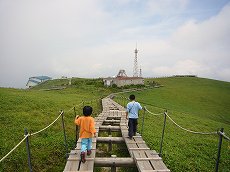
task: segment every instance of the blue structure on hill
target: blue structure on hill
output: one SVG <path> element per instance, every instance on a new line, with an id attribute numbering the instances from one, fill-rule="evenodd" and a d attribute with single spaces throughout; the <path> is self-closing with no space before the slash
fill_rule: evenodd
<path id="1" fill-rule="evenodd" d="M 51 80 L 53 78 L 46 76 L 33 76 L 35 77 L 30 77 L 26 85 L 28 88 L 32 87 L 41 83 L 48 80 Z"/>

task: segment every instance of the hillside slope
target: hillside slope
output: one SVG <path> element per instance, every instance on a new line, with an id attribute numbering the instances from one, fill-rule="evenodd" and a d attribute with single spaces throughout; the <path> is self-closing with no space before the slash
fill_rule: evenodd
<path id="1" fill-rule="evenodd" d="M 70 150 L 74 145 L 75 133 L 75 129 L 73 124 L 74 114 L 73 110 L 69 111 L 73 106 L 83 102 L 94 107 L 94 115 L 100 112 L 100 105 L 98 99 L 111 93 L 122 90 L 115 88 L 107 88 L 103 87 L 102 81 L 98 79 L 90 79 L 74 78 L 70 87 L 67 80 L 56 80 L 48 81 L 28 90 L 0 88 L 0 158 L 10 151 L 23 137 L 25 127 L 31 132 L 35 132 L 49 125 L 58 115 L 60 110 L 65 110 L 65 121 L 68 145 Z M 224 127 L 225 132 L 229 137 L 230 133 L 230 83 L 200 78 L 160 78 L 156 79 L 149 79 L 164 85 L 163 87 L 146 90 L 139 92 L 134 92 L 138 100 L 151 111 L 157 113 L 162 112 L 167 109 L 170 116 L 179 124 L 186 128 L 197 131 L 216 131 L 219 127 Z M 214 171 L 218 140 L 218 136 L 203 136 L 190 134 L 179 129 L 167 119 L 163 149 L 163 158 L 169 168 L 173 171 Z M 63 133 L 60 119 L 55 124 L 44 132 L 33 137 L 30 139 L 33 171 L 63 171 L 65 163 L 65 149 L 63 141 Z M 146 114 L 143 136 L 150 147 L 159 152 L 160 143 L 163 121 L 162 116 L 154 116 L 150 114 Z M 23 143 L 2 163 L 0 163 L 0 171 L 28 171 L 25 144 Z M 224 139 L 221 155 L 220 171 L 229 171 L 230 167 L 229 148 L 229 143 Z M 81 114 L 82 104 L 77 109 L 77 114 Z M 59 90 L 51 90 L 58 87 L 66 87 L 65 89 Z M 139 119 L 139 129 L 141 129 L 142 120 Z M 141 119 L 144 112 L 141 112 L 140 117 Z M 124 95 L 129 96 L 130 92 Z M 124 104 L 124 101 L 117 100 Z"/>
<path id="2" fill-rule="evenodd" d="M 0 158 L 7 154 L 24 136 L 24 130 L 26 127 L 31 134 L 42 129 L 55 120 L 59 114 L 60 110 L 64 110 L 65 121 L 68 145 L 70 150 L 72 148 L 75 142 L 75 127 L 73 121 L 75 116 L 73 110 L 69 111 L 73 106 L 76 106 L 77 115 L 82 115 L 83 100 L 85 105 L 91 105 L 93 108 L 93 114 L 94 116 L 100 113 L 100 104 L 99 100 L 100 98 L 109 94 L 115 90 L 104 88 L 101 80 L 79 79 L 74 79 L 72 85 L 68 87 L 68 80 L 53 80 L 45 82 L 29 90 L 4 88 L 0 88 Z M 59 119 L 54 125 L 43 132 L 37 135 L 31 137 L 31 151 L 33 170 L 38 172 L 47 171 L 61 171 L 64 169 L 65 161 L 65 150 L 61 120 Z M 20 172 L 28 171 L 27 158 L 25 146 L 24 142 L 6 159 L 0 164 L 0 171 L 10 172 L 13 171 L 22 171 Z M 56 90 L 44 91 L 60 86 L 64 86 L 67 88 L 60 90 Z M 82 103 L 79 107 L 75 105 Z"/>
<path id="3" fill-rule="evenodd" d="M 147 84 L 153 81 L 163 85 L 163 87 L 137 92 L 133 92 L 136 96 L 138 101 L 152 112 L 157 113 L 163 113 L 166 109 L 171 118 L 184 128 L 195 131 L 202 132 L 214 132 L 223 127 L 226 134 L 230 137 L 230 83 L 202 78 L 188 78 L 173 77 L 169 78 L 157 78 L 145 80 Z M 214 171 L 215 167 L 215 160 L 217 156 L 218 135 L 203 135 L 193 134 L 180 129 L 176 126 L 167 118 L 163 149 L 163 158 L 167 166 L 173 171 Z M 157 116 L 147 113 L 145 116 L 144 131 L 143 136 L 151 148 L 157 150 L 159 153 L 163 122 L 163 116 Z M 221 156 L 220 171 L 230 171 L 230 146 L 229 148 L 230 142 L 223 140 Z M 142 120 L 140 119 L 139 122 L 139 128 L 141 131 Z M 123 104 L 123 100 L 116 99 Z M 128 97 L 131 93 L 129 93 L 124 95 Z M 144 112 L 141 112 L 140 118 L 142 117 Z"/>

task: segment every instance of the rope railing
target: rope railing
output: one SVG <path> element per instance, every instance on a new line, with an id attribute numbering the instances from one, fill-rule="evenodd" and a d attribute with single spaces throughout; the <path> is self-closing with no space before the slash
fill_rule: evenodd
<path id="1" fill-rule="evenodd" d="M 4 156 L 0 161 L 1 162 L 5 159 L 16 149 L 17 149 L 17 148 L 22 142 L 26 140 L 27 137 L 28 139 L 28 137 L 36 135 L 44 131 L 50 127 L 63 115 L 64 111 L 61 111 L 57 118 L 51 123 L 49 125 L 38 131 L 33 133 L 29 133 L 26 135 L 25 136 L 19 143 Z M 67 111 L 68 112 L 69 112 L 74 109 L 74 108 L 79 106 L 83 104 L 83 100 L 82 102 L 74 106 Z"/>
<path id="2" fill-rule="evenodd" d="M 167 113 L 167 111 L 163 113 L 154 113 L 149 110 L 148 110 L 146 106 L 144 106 L 143 110 L 147 112 L 150 114 L 155 116 L 159 116 L 164 114 L 166 121 L 166 117 L 168 117 L 173 124 L 174 124 L 179 128 L 185 131 L 195 134 L 210 135 L 215 134 L 220 135 L 220 136 L 225 138 L 228 141 L 230 141 L 230 139 L 223 131 L 209 132 L 203 132 L 193 131 L 189 129 L 187 129 L 181 126 L 174 121 Z M 65 130 L 64 128 L 63 117 L 64 111 L 61 111 L 57 118 L 51 123 L 49 125 L 38 131 L 30 134 L 28 133 L 27 135 L 25 132 L 24 138 L 11 150 L 3 157 L 0 161 L 1 162 L 7 158 L 15 149 L 17 149 L 20 144 L 31 136 L 37 135 L 38 134 L 46 130 L 52 126 L 60 117 L 62 117 L 63 129 L 64 130 Z M 76 111 L 75 110 L 75 107 L 78 107 L 87 102 L 89 103 L 89 102 L 93 103 L 91 102 L 99 100 L 101 99 L 92 99 L 94 100 L 87 101 L 83 101 L 69 109 L 67 112 L 69 112 L 72 110 Z M 115 92 L 116 96 L 116 97 L 128 100 L 128 98 L 121 96 L 117 96 L 118 92 L 117 95 Z M 160 154 L 160 156 L 162 152 L 163 136 L 162 134 L 162 140 Z M 65 137 L 65 141 L 66 143 L 66 139 Z M 141 102 L 144 104 L 146 103 Z M 164 128 L 163 131 L 164 133 Z M 129 92 L 128 90 L 127 92 Z M 122 93 L 124 93 L 123 91 Z M 165 121 L 163 122 L 165 123 Z M 164 125 L 165 128 L 165 124 Z M 144 124 L 144 121 L 143 122 Z M 142 132 L 143 134 L 143 131 Z M 65 133 L 64 134 L 65 136 Z"/>
<path id="3" fill-rule="evenodd" d="M 47 129 L 51 126 L 63 115 L 64 111 L 61 111 L 61 113 L 59 115 L 54 121 L 44 128 L 36 132 L 30 134 L 30 136 L 32 136 L 38 134 Z"/>
<path id="4" fill-rule="evenodd" d="M 218 131 L 212 132 L 203 132 L 193 131 L 189 129 L 187 129 L 181 126 L 174 121 L 167 113 L 167 111 L 165 111 L 164 114 L 164 122 L 163 126 L 161 139 L 160 146 L 159 156 L 161 157 L 162 156 L 162 152 L 164 136 L 166 124 L 166 118 L 168 117 L 172 123 L 176 125 L 178 127 L 183 130 L 194 134 L 209 135 L 218 135 L 219 137 L 218 151 L 217 154 L 216 163 L 215 172 L 218 172 L 219 170 L 220 155 L 221 153 L 222 138 L 227 139 L 225 140 L 230 141 L 230 138 L 223 132 L 224 128 L 222 128 Z M 153 115 L 155 115 L 155 114 L 151 112 L 145 107 L 145 109 L 144 110 Z M 142 123 L 142 127 L 143 129 L 143 125 L 144 119 Z"/>
<path id="5" fill-rule="evenodd" d="M 157 114 L 152 112 L 148 110 L 146 106 L 144 106 L 144 109 L 149 113 L 155 116 L 163 115 L 163 113 L 159 113 Z"/>
<path id="6" fill-rule="evenodd" d="M 67 113 L 74 109 L 76 107 L 81 106 L 79 105 L 83 104 L 83 100 L 82 102 L 76 105 L 75 105 L 67 111 Z"/>
<path id="7" fill-rule="evenodd" d="M 183 130 L 194 134 L 201 134 L 205 135 L 218 134 L 217 130 L 216 132 L 199 132 L 190 130 L 183 127 L 178 124 L 169 116 L 167 112 L 165 112 L 166 116 L 178 127 Z M 156 114 L 150 111 L 145 107 L 145 110 L 149 113 L 156 116 L 161 115 L 163 114 L 159 113 L 161 114 Z"/>
<path id="8" fill-rule="evenodd" d="M 219 134 L 223 136 L 227 141 L 230 141 L 230 138 L 227 136 L 226 136 L 224 132 L 219 131 Z"/>
<path id="9" fill-rule="evenodd" d="M 1 162 L 9 156 L 21 143 L 28 137 L 29 137 L 29 134 L 25 135 L 23 139 L 10 151 L 3 157 L 0 161 Z"/>
<path id="10" fill-rule="evenodd" d="M 199 132 L 190 130 L 182 127 L 178 124 L 166 113 L 166 115 L 176 126 L 185 131 L 195 134 L 211 135 L 212 134 L 218 134 L 217 130 L 216 132 Z"/>
<path id="11" fill-rule="evenodd" d="M 44 128 L 36 132 L 29 134 L 29 133 L 16 145 L 13 149 L 9 151 L 10 152 L 6 154 L 0 161 L 1 162 L 11 154 L 27 137 L 33 136 L 40 133 L 45 130 L 47 129 L 55 123 L 61 116 L 62 114 L 63 116 L 64 111 L 61 111 L 61 113 L 59 115 L 54 121 Z"/>

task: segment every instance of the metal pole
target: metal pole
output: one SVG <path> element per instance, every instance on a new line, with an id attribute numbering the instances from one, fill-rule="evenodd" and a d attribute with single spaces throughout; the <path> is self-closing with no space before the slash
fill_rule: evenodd
<path id="1" fill-rule="evenodd" d="M 142 125 L 141 134 L 143 137 L 143 132 L 144 124 L 145 112 L 146 111 L 144 107 L 144 111 L 142 119 Z"/>
<path id="2" fill-rule="evenodd" d="M 64 137 L 64 142 L 66 150 L 66 158 L 68 158 L 68 149 L 67 142 L 65 129 L 64 118 L 64 111 L 61 111 L 62 121 L 62 125 Z"/>
<path id="3" fill-rule="evenodd" d="M 219 133 L 218 131 L 219 137 L 218 151 L 217 156 L 216 165 L 215 172 L 218 172 L 219 163 L 220 159 L 221 148 L 222 144 L 222 139 L 223 137 L 221 133 L 223 133 L 224 129 L 225 128 L 221 128 L 220 131 Z"/>
<path id="4" fill-rule="evenodd" d="M 162 151 L 163 143 L 165 128 L 166 124 L 167 110 L 164 112 L 164 123 L 162 131 L 162 136 L 161 140 L 160 149 L 159 155 L 161 158 L 162 154 Z"/>
<path id="5" fill-rule="evenodd" d="M 29 136 L 27 136 L 26 141 L 26 148 L 28 156 L 28 164 L 30 171 L 31 172 L 32 172 L 32 167 L 31 160 L 31 156 L 29 142 Z M 25 131 L 25 137 L 28 133 L 27 129 L 26 128 Z"/>
<path id="6" fill-rule="evenodd" d="M 76 138 L 75 142 L 77 146 L 77 142 L 79 138 L 78 125 L 76 125 L 75 134 L 75 140 Z M 74 115 L 76 118 L 76 110 L 74 106 Z"/>

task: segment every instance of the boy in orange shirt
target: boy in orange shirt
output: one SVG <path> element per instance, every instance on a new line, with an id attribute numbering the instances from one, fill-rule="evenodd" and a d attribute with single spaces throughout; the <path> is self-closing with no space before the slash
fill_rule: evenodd
<path id="1" fill-rule="evenodd" d="M 89 155 L 91 154 L 92 144 L 92 137 L 96 137 L 96 133 L 94 121 L 94 118 L 92 117 L 91 116 L 93 110 L 92 107 L 88 106 L 85 106 L 83 109 L 83 115 L 85 116 L 78 117 L 80 116 L 76 116 L 75 120 L 75 124 L 80 126 L 80 133 L 79 135 L 81 139 L 81 160 L 84 164 L 86 160 L 85 157 L 86 152 L 87 150 L 87 155 Z"/>

